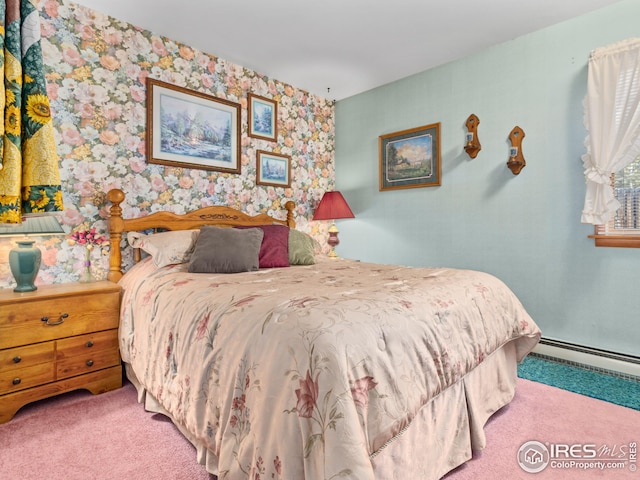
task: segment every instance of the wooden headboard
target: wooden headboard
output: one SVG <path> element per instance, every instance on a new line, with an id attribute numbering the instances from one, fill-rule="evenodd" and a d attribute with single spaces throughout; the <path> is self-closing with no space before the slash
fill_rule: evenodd
<path id="1" fill-rule="evenodd" d="M 295 205 L 294 201 L 287 201 L 284 206 L 287 211 L 286 220 L 277 219 L 265 214 L 251 216 L 230 207 L 222 206 L 210 206 L 180 215 L 169 212 L 158 212 L 142 217 L 130 219 L 123 219 L 120 205 L 125 199 L 125 193 L 117 188 L 107 192 L 107 197 L 111 204 L 108 224 L 109 228 L 110 248 L 108 281 L 118 282 L 123 275 L 122 262 L 121 241 L 123 232 L 150 230 L 148 229 L 177 230 L 197 229 L 204 225 L 212 225 L 226 227 L 267 225 L 276 223 L 295 228 L 294 213 Z"/>

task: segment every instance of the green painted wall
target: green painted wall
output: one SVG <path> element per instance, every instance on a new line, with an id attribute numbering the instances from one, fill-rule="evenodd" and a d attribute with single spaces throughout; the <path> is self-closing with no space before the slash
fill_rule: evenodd
<path id="1" fill-rule="evenodd" d="M 494 274 L 510 285 L 547 337 L 640 356 L 640 249 L 596 248 L 588 237 L 594 227 L 580 223 L 585 191 L 581 155 L 585 152 L 582 102 L 585 94 L 589 53 L 592 49 L 640 35 L 640 1 L 629 0 L 502 44 L 466 58 L 337 102 L 336 107 L 336 188 L 343 192 L 357 219 L 338 221 L 341 242 L 337 249 L 341 256 L 376 262 L 424 266 L 446 266 L 479 270 Z M 379 192 L 378 187 L 379 166 L 378 136 L 436 122 L 441 123 L 442 186 Z M 516 177 L 506 167 L 509 151 L 508 134 L 518 124 L 526 133 L 522 148 L 528 166 Z M 483 147 L 476 159 L 470 159 L 463 151 L 466 118 L 473 112 L 480 118 L 479 135 Z"/>

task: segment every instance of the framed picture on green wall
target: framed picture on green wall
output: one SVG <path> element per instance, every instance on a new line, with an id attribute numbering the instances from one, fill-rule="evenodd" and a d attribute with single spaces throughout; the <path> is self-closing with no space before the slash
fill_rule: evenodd
<path id="1" fill-rule="evenodd" d="M 438 186 L 441 184 L 440 135 L 440 123 L 418 127 L 379 136 L 380 191 L 399 189 Z"/>

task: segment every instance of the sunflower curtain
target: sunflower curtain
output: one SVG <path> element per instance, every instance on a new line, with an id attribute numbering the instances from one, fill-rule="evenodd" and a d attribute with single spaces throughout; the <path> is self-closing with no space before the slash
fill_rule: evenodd
<path id="1" fill-rule="evenodd" d="M 4 84 L 0 86 L 0 111 L 5 112 L 0 119 L 0 223 L 20 223 L 24 216 L 39 215 L 63 210 L 61 184 L 49 100 L 47 95 L 40 40 L 40 19 L 38 11 L 30 0 L 0 0 L 0 14 L 2 18 L 0 25 L 0 62 L 4 75 Z"/>

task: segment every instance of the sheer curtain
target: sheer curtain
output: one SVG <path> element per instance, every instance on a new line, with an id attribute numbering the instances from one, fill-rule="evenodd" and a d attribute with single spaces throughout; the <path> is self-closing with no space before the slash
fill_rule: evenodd
<path id="1" fill-rule="evenodd" d="M 587 152 L 583 157 L 586 192 L 584 208 L 582 214 L 582 222 L 597 225 L 607 223 L 613 216 L 620 205 L 615 197 L 611 182 L 611 175 L 622 170 L 640 154 L 640 38 L 633 38 L 591 51 L 589 60 L 587 94 L 585 108 L 585 125 L 588 131 L 586 142 Z"/>

